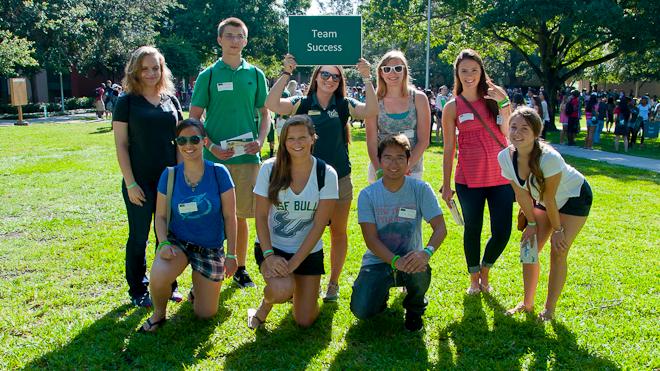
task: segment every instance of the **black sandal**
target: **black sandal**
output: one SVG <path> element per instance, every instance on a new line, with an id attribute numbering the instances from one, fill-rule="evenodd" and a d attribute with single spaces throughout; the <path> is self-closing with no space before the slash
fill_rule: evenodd
<path id="1" fill-rule="evenodd" d="M 137 332 L 140 333 L 152 333 L 157 331 L 167 320 L 165 317 L 160 320 L 152 323 L 150 317 L 140 328 Z M 148 326 L 146 330 L 145 328 L 145 324 Z"/>

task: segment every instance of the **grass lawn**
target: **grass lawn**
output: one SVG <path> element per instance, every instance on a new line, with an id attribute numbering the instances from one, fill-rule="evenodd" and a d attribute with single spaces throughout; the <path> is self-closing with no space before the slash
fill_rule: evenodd
<path id="1" fill-rule="evenodd" d="M 659 327 L 660 290 L 658 249 L 660 245 L 659 174 L 571 158 L 566 159 L 589 178 L 595 197 L 592 214 L 570 253 L 568 279 L 554 322 L 542 324 L 522 314 L 509 318 L 501 314 L 522 298 L 522 280 L 517 245 L 521 233 L 514 231 L 507 249 L 492 271 L 493 296 L 465 296 L 468 280 L 463 253 L 461 228 L 454 224 L 444 204 L 449 235 L 432 260 L 433 277 L 423 332 L 412 334 L 403 331 L 403 293 L 393 289 L 388 310 L 373 321 L 358 321 L 349 310 L 350 287 L 358 272 L 364 249 L 354 203 L 349 226 L 350 251 L 340 283 L 342 296 L 338 304 L 322 304 L 320 317 L 313 327 L 305 330 L 295 327 L 289 303 L 274 307 L 264 330 L 253 332 L 246 327 L 246 310 L 259 304 L 260 290 L 240 290 L 230 285 L 223 286 L 219 314 L 211 321 L 195 320 L 190 303 L 169 304 L 169 322 L 156 334 L 135 334 L 135 330 L 148 318 L 150 312 L 130 306 L 124 276 L 124 249 L 127 227 L 112 134 L 106 121 L 21 127 L 0 127 L 0 293 L 0 368 L 55 369 L 181 368 L 272 369 L 654 369 L 660 368 Z M 366 184 L 367 155 L 363 129 L 355 129 L 351 151 L 355 196 Z M 441 182 L 441 146 L 433 145 L 425 157 L 425 178 L 436 190 Z M 541 310 L 547 286 L 548 248 L 542 254 L 542 277 L 535 309 Z M 179 280 L 184 296 L 190 286 L 190 269 Z M 263 288 L 253 257 L 249 257 L 248 269 Z M 148 263 L 153 260 L 153 246 L 149 246 Z M 329 254 L 326 247 L 326 270 L 329 270 Z"/>

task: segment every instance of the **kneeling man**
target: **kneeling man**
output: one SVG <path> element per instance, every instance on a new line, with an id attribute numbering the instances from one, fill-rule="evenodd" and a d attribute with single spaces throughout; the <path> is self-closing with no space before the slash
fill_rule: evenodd
<path id="1" fill-rule="evenodd" d="M 405 328 L 410 331 L 417 331 L 423 328 L 422 316 L 428 303 L 425 296 L 431 282 L 431 271 L 429 260 L 446 236 L 446 228 L 441 209 L 431 187 L 428 183 L 407 176 L 410 154 L 410 144 L 406 136 L 400 134 L 386 137 L 378 145 L 378 157 L 383 174 L 382 178 L 361 191 L 358 200 L 358 219 L 368 249 L 363 257 L 361 270 L 354 284 L 351 300 L 351 310 L 357 318 L 364 319 L 371 317 L 381 312 L 386 308 L 390 287 L 405 286 L 407 293 L 402 305 L 406 308 Z M 423 248 L 421 228 L 422 217 L 432 226 L 433 233 Z"/>

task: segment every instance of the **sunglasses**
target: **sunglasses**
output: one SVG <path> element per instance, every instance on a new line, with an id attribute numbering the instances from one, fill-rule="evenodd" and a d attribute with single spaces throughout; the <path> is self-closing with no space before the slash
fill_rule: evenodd
<path id="1" fill-rule="evenodd" d="M 320 71 L 319 75 L 323 80 L 327 80 L 332 77 L 332 79 L 335 83 L 336 82 L 340 81 L 341 77 L 341 75 L 339 74 L 334 74 L 327 71 Z"/>
<path id="2" fill-rule="evenodd" d="M 176 138 L 175 137 L 175 142 L 180 146 L 186 145 L 188 143 L 195 145 L 199 144 L 202 141 L 203 137 L 198 135 L 195 135 L 187 137 L 185 136 L 180 136 Z"/>
<path id="3" fill-rule="evenodd" d="M 384 73 L 390 73 L 393 71 L 397 73 L 402 73 L 405 66 L 403 65 L 396 65 L 394 66 L 382 66 L 381 69 L 383 72 Z"/>

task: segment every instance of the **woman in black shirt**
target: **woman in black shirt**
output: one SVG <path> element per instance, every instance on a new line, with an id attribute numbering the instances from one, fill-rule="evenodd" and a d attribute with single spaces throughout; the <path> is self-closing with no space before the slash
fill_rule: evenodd
<path id="1" fill-rule="evenodd" d="M 113 115 L 113 126 L 118 160 L 123 177 L 122 192 L 126 206 L 129 225 L 129 236 L 126 245 L 126 276 L 132 303 L 137 306 L 150 307 L 152 302 L 147 291 L 146 262 L 145 254 L 152 217 L 155 211 L 158 179 L 165 168 L 176 164 L 177 158 L 174 142 L 176 123 L 183 119 L 180 105 L 173 93 L 173 86 L 171 72 L 167 67 L 163 56 L 155 47 L 143 46 L 133 52 L 125 68 L 125 76 L 122 82 L 126 94 L 118 98 Z M 173 287 L 172 300 L 181 301 L 181 296 L 176 289 L 176 282 Z"/>

